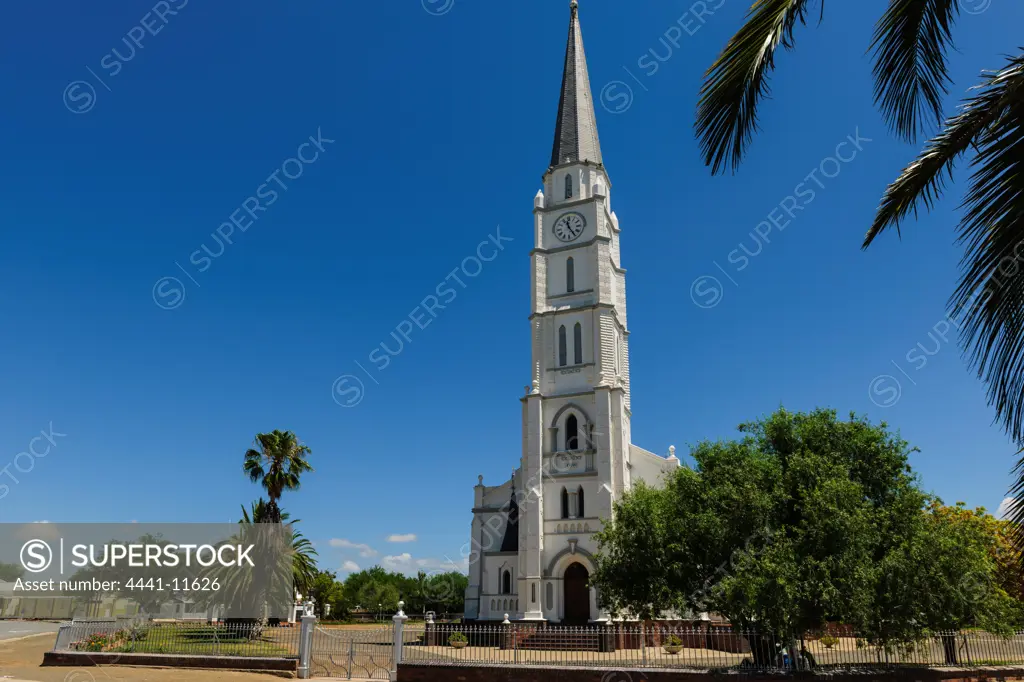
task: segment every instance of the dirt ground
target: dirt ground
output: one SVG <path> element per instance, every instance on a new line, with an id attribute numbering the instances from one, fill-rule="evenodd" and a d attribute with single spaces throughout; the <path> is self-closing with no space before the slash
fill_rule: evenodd
<path id="1" fill-rule="evenodd" d="M 160 668 L 117 666 L 102 666 L 86 668 L 44 667 L 40 665 L 44 653 L 53 647 L 54 635 L 49 633 L 15 640 L 0 640 L 0 679 L 4 682 L 213 682 L 223 680 L 227 682 L 272 682 L 283 679 L 283 675 L 268 673 L 251 673 L 215 670 L 164 669 Z"/>

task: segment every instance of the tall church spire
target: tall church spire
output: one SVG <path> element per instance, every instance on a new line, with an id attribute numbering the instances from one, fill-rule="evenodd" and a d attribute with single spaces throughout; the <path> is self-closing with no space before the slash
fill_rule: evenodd
<path id="1" fill-rule="evenodd" d="M 551 166 L 584 161 L 601 164 L 602 160 L 594 106 L 578 14 L 578 0 L 572 0 L 570 22 L 560 99 L 551 162 Z"/>

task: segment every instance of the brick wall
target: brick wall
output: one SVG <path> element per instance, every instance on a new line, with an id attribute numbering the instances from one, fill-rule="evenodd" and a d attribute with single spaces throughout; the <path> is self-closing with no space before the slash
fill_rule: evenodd
<path id="1" fill-rule="evenodd" d="M 519 667 L 479 666 L 432 666 L 400 664 L 398 674 L 398 682 L 709 682 L 721 682 L 721 674 L 644 669 L 607 670 L 609 669 Z M 1024 680 L 1024 668 L 994 668 L 974 670 L 954 669 L 916 668 L 849 674 L 838 672 L 827 675 L 800 675 L 791 677 L 783 675 L 735 675 L 737 682 L 783 682 L 788 679 L 798 679 L 802 682 L 822 681 L 833 682 L 947 682 L 1012 682 Z"/>
<path id="2" fill-rule="evenodd" d="M 118 665 L 149 666 L 173 668 L 192 668 L 296 672 L 298 668 L 298 659 L 264 657 L 205 656 L 170 654 L 132 654 L 105 652 L 50 651 L 44 653 L 43 666 L 59 666 L 90 667 L 100 665 Z"/>

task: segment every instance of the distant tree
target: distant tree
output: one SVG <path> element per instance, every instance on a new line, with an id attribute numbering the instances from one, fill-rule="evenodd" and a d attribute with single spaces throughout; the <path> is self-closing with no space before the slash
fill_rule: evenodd
<path id="1" fill-rule="evenodd" d="M 24 576 L 24 568 L 19 565 L 0 562 L 0 582 L 13 582 Z"/>
<path id="2" fill-rule="evenodd" d="M 390 572 L 378 565 L 370 569 L 350 574 L 344 582 L 344 605 L 347 611 L 354 610 L 358 605 L 370 612 L 376 612 L 379 608 L 389 615 L 394 613 L 399 600 L 404 600 L 406 613 L 421 614 L 427 611 L 443 612 L 460 612 L 468 580 L 467 576 L 456 571 L 430 574 L 420 571 L 414 578 L 398 572 Z"/>
<path id="3" fill-rule="evenodd" d="M 267 492 L 269 500 L 266 504 L 266 513 L 269 522 L 280 522 L 279 499 L 285 490 L 297 490 L 300 486 L 300 478 L 303 473 L 314 471 L 306 459 L 311 453 L 310 448 L 299 442 L 295 434 L 289 431 L 283 432 L 276 430 L 269 433 L 256 434 L 255 443 L 256 447 L 248 450 L 245 454 L 243 469 L 250 480 L 261 484 Z"/>
<path id="4" fill-rule="evenodd" d="M 1014 618 L 1004 591 L 990 587 L 998 567 L 991 554 L 995 540 L 982 520 L 966 518 L 927 503 L 908 464 L 909 445 L 882 424 L 877 426 L 852 415 L 848 421 L 838 421 L 835 411 L 817 410 L 807 415 L 780 410 L 766 418 L 741 426 L 742 440 L 700 443 L 692 452 L 696 467 L 676 470 L 662 491 L 638 485 L 615 505 L 614 520 L 598 536 L 601 548 L 593 581 L 607 608 L 649 619 L 664 610 L 720 612 L 740 628 L 753 628 L 797 651 L 796 640 L 835 621 L 850 623 L 883 643 L 915 641 L 939 629 L 978 625 L 1002 633 Z"/>
<path id="5" fill-rule="evenodd" d="M 417 577 L 417 586 L 423 602 L 422 610 L 441 613 L 462 612 L 465 594 L 468 583 L 468 576 L 455 570 L 442 573 L 436 573 L 429 576 L 421 572 Z"/>
<path id="6" fill-rule="evenodd" d="M 308 593 L 315 601 L 316 607 L 321 615 L 325 613 L 324 605 L 330 605 L 331 614 L 336 616 L 343 614 L 344 590 L 343 583 L 337 581 L 336 572 L 318 570 L 315 576 L 307 589 Z"/>
<path id="7" fill-rule="evenodd" d="M 394 614 L 397 610 L 397 604 L 401 597 L 400 591 L 394 581 L 383 582 L 371 581 L 364 584 L 362 588 L 357 594 L 357 600 L 363 605 L 366 610 L 376 612 L 389 616 Z"/>

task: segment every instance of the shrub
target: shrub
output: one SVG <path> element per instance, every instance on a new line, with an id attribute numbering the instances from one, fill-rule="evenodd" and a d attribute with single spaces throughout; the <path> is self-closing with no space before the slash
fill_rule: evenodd
<path id="1" fill-rule="evenodd" d="M 468 642 L 467 636 L 460 632 L 455 632 L 450 635 L 448 640 L 449 644 L 453 644 L 457 642 L 461 642 L 464 643 Z"/>
<path id="2" fill-rule="evenodd" d="M 664 645 L 671 646 L 682 646 L 682 640 L 678 636 L 674 635 L 667 636 L 669 637 L 664 641 Z"/>
<path id="3" fill-rule="evenodd" d="M 91 635 L 80 644 L 80 650 L 91 652 L 101 652 L 109 643 L 107 636 L 102 634 L 97 633 Z"/>
<path id="4" fill-rule="evenodd" d="M 133 623 L 121 631 L 123 637 L 131 641 L 140 641 L 146 639 L 150 628 L 146 625 L 142 623 Z"/>
<path id="5" fill-rule="evenodd" d="M 829 634 L 825 634 L 820 637 L 819 641 L 825 648 L 830 649 L 834 647 L 839 641 L 837 637 L 833 635 Z"/>

